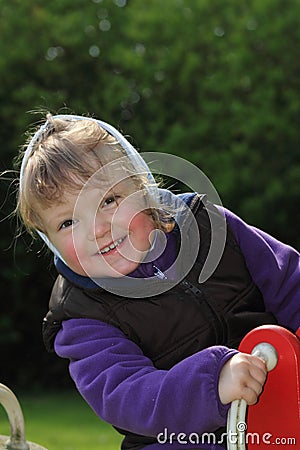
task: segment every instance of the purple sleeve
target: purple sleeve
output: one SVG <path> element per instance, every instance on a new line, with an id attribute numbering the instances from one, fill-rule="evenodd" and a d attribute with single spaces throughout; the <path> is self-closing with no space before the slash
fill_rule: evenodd
<path id="1" fill-rule="evenodd" d="M 88 403 L 101 418 L 114 426 L 147 436 L 157 436 L 166 426 L 170 432 L 177 431 L 188 433 L 195 432 L 199 433 L 211 431 L 225 425 L 228 408 L 220 403 L 218 395 L 218 383 L 219 373 L 223 364 L 237 352 L 221 346 L 211 347 L 193 355 L 179 363 L 169 370 L 159 370 L 154 367 L 150 359 L 144 356 L 139 347 L 127 338 L 121 331 L 114 327 L 96 320 L 88 319 L 72 319 L 64 321 L 55 341 L 55 350 L 59 356 L 70 359 L 70 373 L 79 391 Z"/>
<path id="2" fill-rule="evenodd" d="M 290 328 L 295 331 L 300 325 L 300 260 L 299 253 L 293 248 L 282 243 L 266 233 L 254 227 L 248 225 L 235 215 L 228 210 L 224 209 L 227 220 L 235 236 L 243 254 L 249 271 L 255 283 L 260 290 L 263 296 L 266 309 L 274 314 L 280 325 Z"/>

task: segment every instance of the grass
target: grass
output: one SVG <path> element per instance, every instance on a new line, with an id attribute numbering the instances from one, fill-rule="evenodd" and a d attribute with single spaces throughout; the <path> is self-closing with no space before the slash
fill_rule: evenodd
<path id="1" fill-rule="evenodd" d="M 100 420 L 79 395 L 75 390 L 74 392 L 68 392 L 43 394 L 19 395 L 15 392 L 21 405 L 25 421 L 25 430 L 26 440 L 33 442 L 45 447 L 50 450 L 119 450 L 122 437 L 109 425 Z M 5 410 L 1 406 L 0 411 L 0 435 L 10 435 L 10 428 Z"/>

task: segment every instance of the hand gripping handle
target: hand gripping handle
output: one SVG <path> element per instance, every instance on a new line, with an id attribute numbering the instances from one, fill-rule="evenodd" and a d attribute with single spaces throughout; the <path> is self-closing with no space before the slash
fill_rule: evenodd
<path id="1" fill-rule="evenodd" d="M 246 400 L 240 399 L 242 400 L 236 400 L 232 402 L 228 413 L 227 424 L 227 450 L 246 450 L 245 443 L 246 442 L 245 435 L 245 431 L 247 427 L 245 422 L 247 405 Z M 274 347 L 268 343 L 262 342 L 254 347 L 251 354 L 259 357 L 265 361 L 267 370 L 270 371 L 276 366 L 278 359 L 277 353 Z"/>

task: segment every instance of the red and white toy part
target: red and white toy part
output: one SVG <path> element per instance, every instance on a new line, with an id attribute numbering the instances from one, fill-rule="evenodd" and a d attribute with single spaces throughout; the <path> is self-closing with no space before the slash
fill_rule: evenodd
<path id="1" fill-rule="evenodd" d="M 266 362 L 269 373 L 262 393 L 257 404 L 247 407 L 246 402 L 242 400 L 238 400 L 232 403 L 228 416 L 227 431 L 227 450 L 239 450 L 270 449 L 272 445 L 279 449 L 285 449 L 289 448 L 300 449 L 300 327 L 295 335 L 279 325 L 264 325 L 253 330 L 246 335 L 239 346 L 239 350 L 244 353 L 255 354 L 263 358 Z"/>

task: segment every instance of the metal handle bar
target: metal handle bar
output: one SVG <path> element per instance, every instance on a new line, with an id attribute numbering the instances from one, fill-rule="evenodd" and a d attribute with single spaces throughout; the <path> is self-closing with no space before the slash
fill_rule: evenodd
<path id="1" fill-rule="evenodd" d="M 24 424 L 24 419 L 22 411 L 18 401 L 16 397 L 12 391 L 6 386 L 0 383 L 0 402 L 4 408 L 8 416 L 10 424 L 11 432 L 11 436 L 5 446 L 5 449 L 10 450 L 29 450 L 29 446 L 25 439 Z"/>

